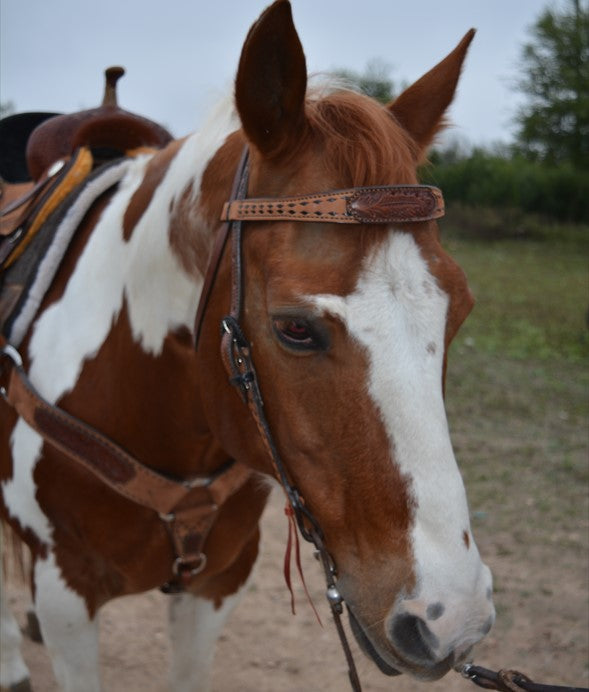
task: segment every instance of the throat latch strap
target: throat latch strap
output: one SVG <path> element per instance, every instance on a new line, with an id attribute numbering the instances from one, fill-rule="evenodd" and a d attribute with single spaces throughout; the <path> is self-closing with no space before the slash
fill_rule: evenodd
<path id="1" fill-rule="evenodd" d="M 356 224 L 371 224 L 421 222 L 441 218 L 444 214 L 444 203 L 441 191 L 435 187 L 424 185 L 393 185 L 391 186 L 359 187 L 323 193 L 279 198 L 259 198 L 237 199 L 225 203 L 221 218 L 226 221 L 299 221 Z"/>

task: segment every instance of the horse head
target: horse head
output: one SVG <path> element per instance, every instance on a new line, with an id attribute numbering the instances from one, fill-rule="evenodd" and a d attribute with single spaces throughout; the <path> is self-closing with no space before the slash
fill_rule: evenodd
<path id="1" fill-rule="evenodd" d="M 471 532 L 466 496 L 449 437 L 443 393 L 448 346 L 473 304 L 464 273 L 440 246 L 436 221 L 342 225 L 325 221 L 250 220 L 243 226 L 243 330 L 250 342 L 267 419 L 289 477 L 317 521 L 338 571 L 338 586 L 349 607 L 352 629 L 362 648 L 385 673 L 407 672 L 428 680 L 448 672 L 489 630 L 494 618 L 491 575 L 480 557 Z M 350 188 L 417 184 L 417 166 L 444 122 L 444 114 L 453 97 L 473 31 L 469 32 L 449 55 L 387 106 L 347 90 L 308 89 L 304 54 L 293 23 L 289 2 L 279 0 L 264 12 L 245 40 L 234 89 L 241 128 L 229 136 L 210 160 L 201 181 L 198 215 L 212 229 L 216 228 L 240 154 L 246 145 L 250 156 L 248 197 L 275 199 Z M 226 249 L 203 322 L 199 353 L 203 405 L 210 427 L 228 453 L 270 477 L 276 474 L 256 426 L 228 382 L 218 355 L 220 323 L 230 306 L 231 258 Z"/>

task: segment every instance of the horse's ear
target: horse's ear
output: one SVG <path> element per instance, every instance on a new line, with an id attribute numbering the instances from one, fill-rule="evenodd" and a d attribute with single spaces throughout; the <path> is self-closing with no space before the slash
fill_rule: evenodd
<path id="1" fill-rule="evenodd" d="M 251 28 L 242 50 L 236 81 L 236 103 L 243 127 L 248 138 L 266 157 L 275 158 L 295 144 L 305 128 L 305 115 L 304 108 L 307 79 L 306 60 L 292 18 L 290 3 L 286 0 L 279 0 L 271 5 Z"/>
<path id="2" fill-rule="evenodd" d="M 475 29 L 470 29 L 458 45 L 450 54 L 405 91 L 388 106 L 390 110 L 398 121 L 411 136 L 419 148 L 419 155 L 422 156 L 435 137 L 436 133 L 445 126 L 444 114 L 453 99 L 465 56 L 468 48 L 475 34 Z"/>

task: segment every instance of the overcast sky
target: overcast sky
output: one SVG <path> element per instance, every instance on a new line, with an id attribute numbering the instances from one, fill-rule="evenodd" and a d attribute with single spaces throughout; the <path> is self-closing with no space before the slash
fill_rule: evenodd
<path id="1" fill-rule="evenodd" d="M 13 103 L 18 111 L 35 110 L 67 112 L 98 106 L 102 98 L 104 69 L 110 65 L 123 64 L 127 72 L 119 83 L 119 105 L 163 123 L 177 137 L 197 129 L 212 104 L 232 84 L 243 40 L 249 28 L 269 2 L 261 0 L 0 0 L 0 101 Z M 362 72 L 375 57 L 390 65 L 393 82 L 414 81 L 448 53 L 471 26 L 477 29 L 451 114 L 455 135 L 477 144 L 512 140 L 512 121 L 519 99 L 512 86 L 517 77 L 522 43 L 529 39 L 529 29 L 550 0 L 324 0 L 292 0 L 294 18 L 307 58 L 309 72 L 322 72 L 341 67 Z M 562 7 L 564 0 L 552 0 L 551 6 Z"/>

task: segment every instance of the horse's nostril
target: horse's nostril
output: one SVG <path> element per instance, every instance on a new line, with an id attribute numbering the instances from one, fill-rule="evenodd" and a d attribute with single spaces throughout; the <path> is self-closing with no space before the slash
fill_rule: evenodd
<path id="1" fill-rule="evenodd" d="M 421 664 L 426 663 L 431 663 L 436 657 L 434 651 L 438 646 L 439 643 L 437 637 L 433 634 L 424 621 L 420 618 L 411 614 L 405 613 L 395 617 L 391 625 L 391 640 L 400 653 L 402 653 L 409 659 Z"/>

